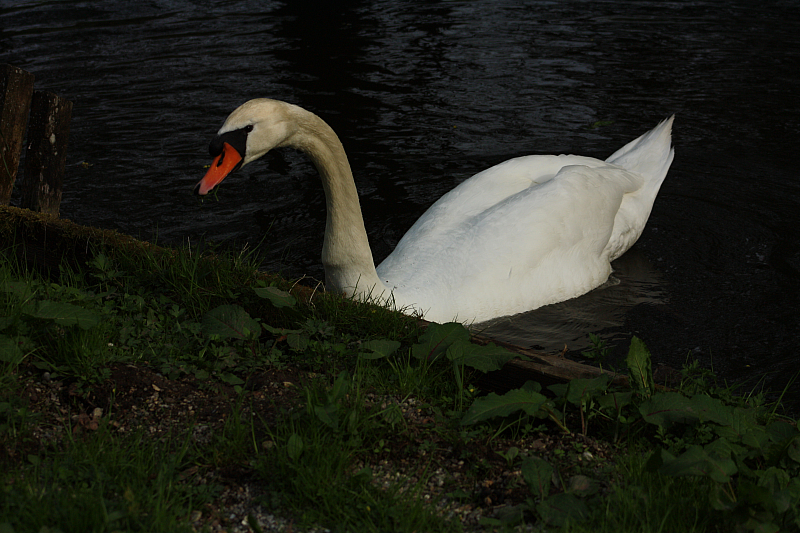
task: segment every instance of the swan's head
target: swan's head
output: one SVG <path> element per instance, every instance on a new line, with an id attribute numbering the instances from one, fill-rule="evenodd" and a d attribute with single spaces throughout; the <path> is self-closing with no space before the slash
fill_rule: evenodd
<path id="1" fill-rule="evenodd" d="M 286 145 L 296 130 L 295 122 L 290 117 L 293 106 L 283 102 L 267 99 L 254 99 L 243 104 L 230 114 L 209 146 L 210 155 L 214 158 L 209 170 L 195 188 L 195 192 L 200 195 L 205 195 L 223 180 L 229 174 L 243 166 L 261 157 L 274 148 Z"/>

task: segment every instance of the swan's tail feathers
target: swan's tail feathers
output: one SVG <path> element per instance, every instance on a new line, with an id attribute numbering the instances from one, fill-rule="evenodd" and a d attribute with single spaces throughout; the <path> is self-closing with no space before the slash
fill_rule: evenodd
<path id="1" fill-rule="evenodd" d="M 659 123 L 656 127 L 638 138 L 628 143 L 609 157 L 606 162 L 614 164 L 639 174 L 645 177 L 648 185 L 657 191 L 664 179 L 674 157 L 674 151 L 671 147 L 671 132 L 674 115 Z"/>

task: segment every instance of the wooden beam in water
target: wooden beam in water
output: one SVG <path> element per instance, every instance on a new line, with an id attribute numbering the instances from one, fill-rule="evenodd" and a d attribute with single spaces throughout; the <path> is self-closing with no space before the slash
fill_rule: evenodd
<path id="1" fill-rule="evenodd" d="M 68 138 L 72 107 L 72 102 L 49 92 L 35 91 L 32 99 L 28 137 L 29 141 L 25 160 L 21 207 L 58 216 L 61 199 Z"/>
<path id="2" fill-rule="evenodd" d="M 28 119 L 34 83 L 34 75 L 8 64 L 1 64 L 0 69 L 0 205 L 8 205 L 18 172 L 20 156 L 24 140 L 26 126 Z"/>

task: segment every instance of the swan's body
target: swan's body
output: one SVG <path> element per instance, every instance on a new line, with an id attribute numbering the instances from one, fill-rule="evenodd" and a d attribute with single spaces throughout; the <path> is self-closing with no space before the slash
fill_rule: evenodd
<path id="1" fill-rule="evenodd" d="M 387 258 L 375 269 L 351 172 L 342 144 L 328 125 L 317 116 L 295 105 L 259 98 L 243 104 L 228 117 L 209 149 L 216 158 L 209 172 L 198 185 L 198 194 L 206 194 L 231 171 L 256 159 L 275 147 L 292 146 L 309 154 L 321 175 L 326 196 L 327 218 L 322 259 L 326 275 L 326 288 L 359 298 L 379 298 L 402 309 L 419 311 L 427 320 L 474 322 L 525 311 L 578 296 L 604 283 L 611 272 L 610 262 L 630 248 L 642 233 L 658 191 L 672 161 L 671 136 L 672 117 L 617 151 L 605 161 L 573 155 L 519 157 L 496 165 L 468 179 L 438 200 L 410 229 Z"/>

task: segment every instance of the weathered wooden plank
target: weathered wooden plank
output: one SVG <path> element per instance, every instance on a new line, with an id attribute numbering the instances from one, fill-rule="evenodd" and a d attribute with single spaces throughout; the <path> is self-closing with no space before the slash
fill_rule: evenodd
<path id="1" fill-rule="evenodd" d="M 28 137 L 28 146 L 26 153 L 22 191 L 21 207 L 58 216 L 61 199 L 69 129 L 72 107 L 72 102 L 52 93 L 43 91 L 35 91 L 32 99 Z"/>
<path id="2" fill-rule="evenodd" d="M 485 374 L 479 384 L 484 388 L 498 392 L 503 392 L 520 387 L 528 380 L 538 381 L 545 386 L 556 383 L 564 383 L 574 379 L 589 379 L 597 377 L 602 374 L 610 375 L 614 384 L 621 386 L 626 386 L 628 382 L 627 376 L 611 372 L 554 355 L 549 355 L 474 334 L 472 341 L 482 345 L 492 342 L 513 352 L 526 356 L 530 360 L 514 360 L 507 362 L 503 369 Z"/>
<path id="3" fill-rule="evenodd" d="M 87 261 L 91 259 L 97 250 L 102 250 L 106 253 L 120 252 L 127 255 L 140 253 L 157 254 L 173 254 L 172 250 L 157 246 L 114 231 L 78 225 L 66 219 L 11 206 L 0 206 L 0 247 L 13 248 L 29 265 L 48 274 L 57 276 L 62 267 L 67 266 L 73 270 L 85 270 Z"/>
<path id="4" fill-rule="evenodd" d="M 19 162 L 25 134 L 34 82 L 34 75 L 8 64 L 1 64 L 0 69 L 0 205 L 8 205 L 19 168 Z"/>

